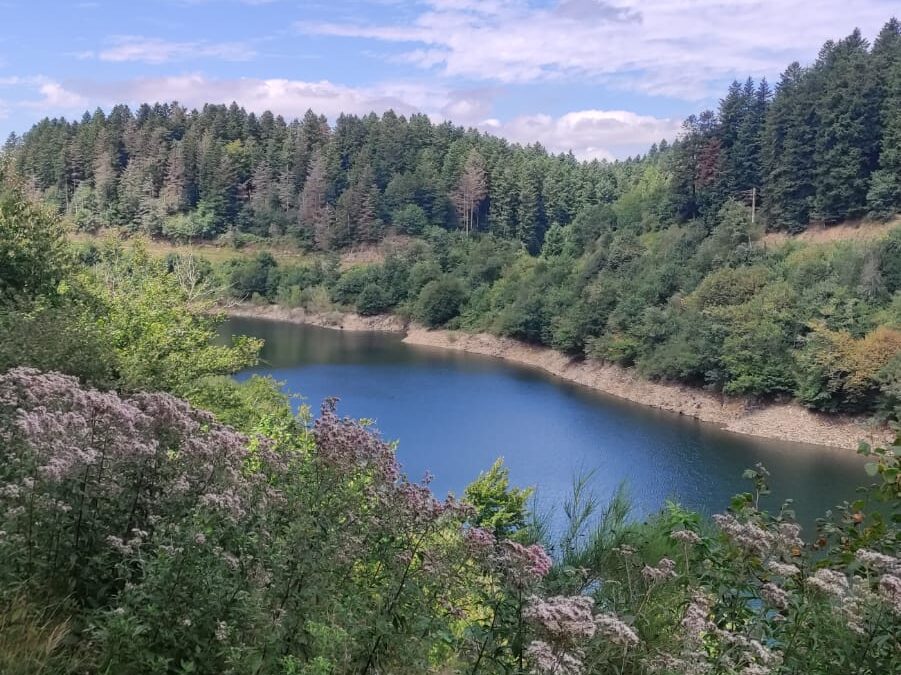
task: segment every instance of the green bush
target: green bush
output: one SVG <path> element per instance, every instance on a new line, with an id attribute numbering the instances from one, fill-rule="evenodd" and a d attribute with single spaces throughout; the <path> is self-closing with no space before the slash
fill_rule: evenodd
<path id="1" fill-rule="evenodd" d="M 458 315 L 462 306 L 466 299 L 466 290 L 461 280 L 454 277 L 444 277 L 440 279 L 428 282 L 422 289 L 416 303 L 415 318 L 430 327 L 440 327 Z"/>
<path id="2" fill-rule="evenodd" d="M 391 306 L 387 296 L 378 283 L 368 283 L 362 290 L 358 296 L 356 302 L 357 311 L 364 316 L 373 315 L 385 312 Z"/>

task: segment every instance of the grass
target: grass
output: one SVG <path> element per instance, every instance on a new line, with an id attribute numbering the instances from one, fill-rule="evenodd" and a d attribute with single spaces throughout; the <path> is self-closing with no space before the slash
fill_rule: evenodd
<path id="1" fill-rule="evenodd" d="M 99 245 L 111 239 L 126 242 L 141 242 L 153 256 L 164 257 L 170 254 L 191 255 L 208 260 L 213 263 L 221 263 L 233 259 L 250 258 L 261 252 L 268 252 L 280 263 L 300 263 L 313 257 L 309 253 L 288 247 L 274 246 L 247 245 L 240 248 L 235 248 L 224 244 L 212 242 L 204 242 L 193 244 L 180 244 L 164 240 L 142 237 L 128 238 L 111 229 L 93 233 L 75 232 L 70 234 L 70 240 L 77 244 L 92 244 Z"/>

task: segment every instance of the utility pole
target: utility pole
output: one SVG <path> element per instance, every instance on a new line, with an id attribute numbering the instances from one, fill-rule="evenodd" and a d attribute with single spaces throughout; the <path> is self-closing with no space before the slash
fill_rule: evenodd
<path id="1" fill-rule="evenodd" d="M 756 217 L 756 187 L 752 187 L 752 192 L 751 217 L 751 221 L 752 227 L 755 223 Z"/>

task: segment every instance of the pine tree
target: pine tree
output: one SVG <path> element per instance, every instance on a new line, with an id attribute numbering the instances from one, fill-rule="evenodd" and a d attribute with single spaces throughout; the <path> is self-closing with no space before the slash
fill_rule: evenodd
<path id="1" fill-rule="evenodd" d="M 537 254 L 543 241 L 545 228 L 543 209 L 541 198 L 541 179 L 534 162 L 528 162 L 523 166 L 519 176 L 518 195 L 519 208 L 518 213 L 517 237 L 530 253 Z"/>
<path id="2" fill-rule="evenodd" d="M 773 229 L 786 229 L 792 232 L 803 231 L 809 222 L 814 192 L 814 165 L 813 150 L 816 133 L 815 115 L 813 103 L 812 79 L 798 63 L 794 63 L 783 73 L 766 120 L 763 159 L 763 203 L 769 226 Z"/>
<path id="3" fill-rule="evenodd" d="M 456 209 L 464 232 L 468 234 L 479 227 L 479 217 L 482 205 L 488 192 L 487 174 L 485 168 L 485 161 L 481 154 L 474 147 L 468 155 L 461 174 L 453 197 Z"/>
<path id="4" fill-rule="evenodd" d="M 176 142 L 169 153 L 165 177 L 161 195 L 162 206 L 168 215 L 187 210 L 190 206 L 187 169 L 185 158 L 185 148 L 183 142 Z"/>
<path id="5" fill-rule="evenodd" d="M 330 240 L 329 230 L 330 220 L 326 202 L 326 195 L 327 191 L 325 158 L 320 151 L 315 156 L 312 163 L 301 194 L 299 216 L 299 228 L 295 233 L 300 240 L 311 241 L 319 248 L 325 250 L 329 248 Z"/>
<path id="6" fill-rule="evenodd" d="M 820 95 L 817 105 L 817 133 L 815 145 L 815 189 L 814 206 L 816 217 L 828 224 L 835 223 L 849 217 L 861 216 L 864 212 L 870 175 L 875 168 L 878 156 L 879 122 L 878 92 L 869 56 L 868 45 L 856 29 L 849 37 L 823 50 L 812 74 L 820 84 Z"/>
<path id="7" fill-rule="evenodd" d="M 901 212 L 901 22 L 893 18 L 882 30 L 874 45 L 873 54 L 882 92 L 881 121 L 882 133 L 879 145 L 878 169 L 872 174 L 867 200 L 868 213 L 873 217 L 886 220 Z"/>

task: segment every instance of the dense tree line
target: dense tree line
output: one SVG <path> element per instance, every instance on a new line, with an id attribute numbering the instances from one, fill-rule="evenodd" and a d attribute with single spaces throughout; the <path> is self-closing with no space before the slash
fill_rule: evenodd
<path id="1" fill-rule="evenodd" d="M 448 123 L 434 124 L 425 115 L 341 115 L 333 124 L 313 112 L 290 122 L 267 111 L 258 116 L 237 106 L 207 105 L 197 112 L 176 104 L 144 104 L 134 111 L 123 105 L 86 115 L 79 121 L 44 119 L 20 138 L 12 136 L 5 145 L 38 194 L 87 230 L 110 225 L 175 239 L 212 238 L 227 231 L 267 237 L 286 237 L 305 247 L 326 250 L 380 240 L 389 229 L 417 236 L 429 225 L 483 232 L 518 241 L 536 253 L 551 226 L 567 226 L 584 210 L 611 203 L 640 184 L 660 190 L 660 204 L 642 216 L 648 229 L 696 219 L 711 222 L 729 198 L 754 205 L 769 229 L 798 232 L 812 222 L 833 223 L 857 217 L 889 218 L 901 210 L 901 24 L 892 18 L 870 46 L 857 30 L 839 42 L 826 42 L 813 66 L 789 65 L 773 91 L 766 81 L 734 82 L 716 110 L 689 117 L 677 142 L 654 144 L 645 157 L 616 162 L 579 162 L 571 155 L 550 155 L 539 145 L 523 147 Z"/>
<path id="2" fill-rule="evenodd" d="M 325 250 L 380 240 L 389 224 L 404 233 L 417 235 L 429 224 L 472 231 L 489 231 L 521 242 L 536 251 L 548 226 L 568 224 L 582 208 L 612 200 L 642 163 L 578 163 L 572 155 L 553 156 L 537 145 L 523 148 L 493 137 L 447 124 L 433 124 L 425 115 L 339 116 L 332 128 L 324 117 L 308 112 L 303 119 L 289 122 L 268 112 L 258 116 L 236 106 L 208 105 L 196 112 L 174 104 L 142 105 L 137 111 L 117 105 L 108 115 L 99 110 L 75 122 L 45 119 L 20 139 L 11 139 L 6 147 L 16 155 L 19 171 L 31 180 L 36 191 L 88 231 L 105 224 L 172 238 L 212 237 L 229 230 L 261 236 L 286 236 L 303 246 Z"/>
<path id="3" fill-rule="evenodd" d="M 787 67 L 773 93 L 766 81 L 733 82 L 717 111 L 707 111 L 686 121 L 683 135 L 673 148 L 670 211 L 677 219 L 713 218 L 726 199 L 757 200 L 769 228 L 799 232 L 811 222 L 833 224 L 846 219 L 866 216 L 886 220 L 901 210 L 901 23 L 893 18 L 884 27 L 871 47 L 857 30 L 843 40 L 826 42 L 813 65 L 804 68 L 796 62 Z"/>

